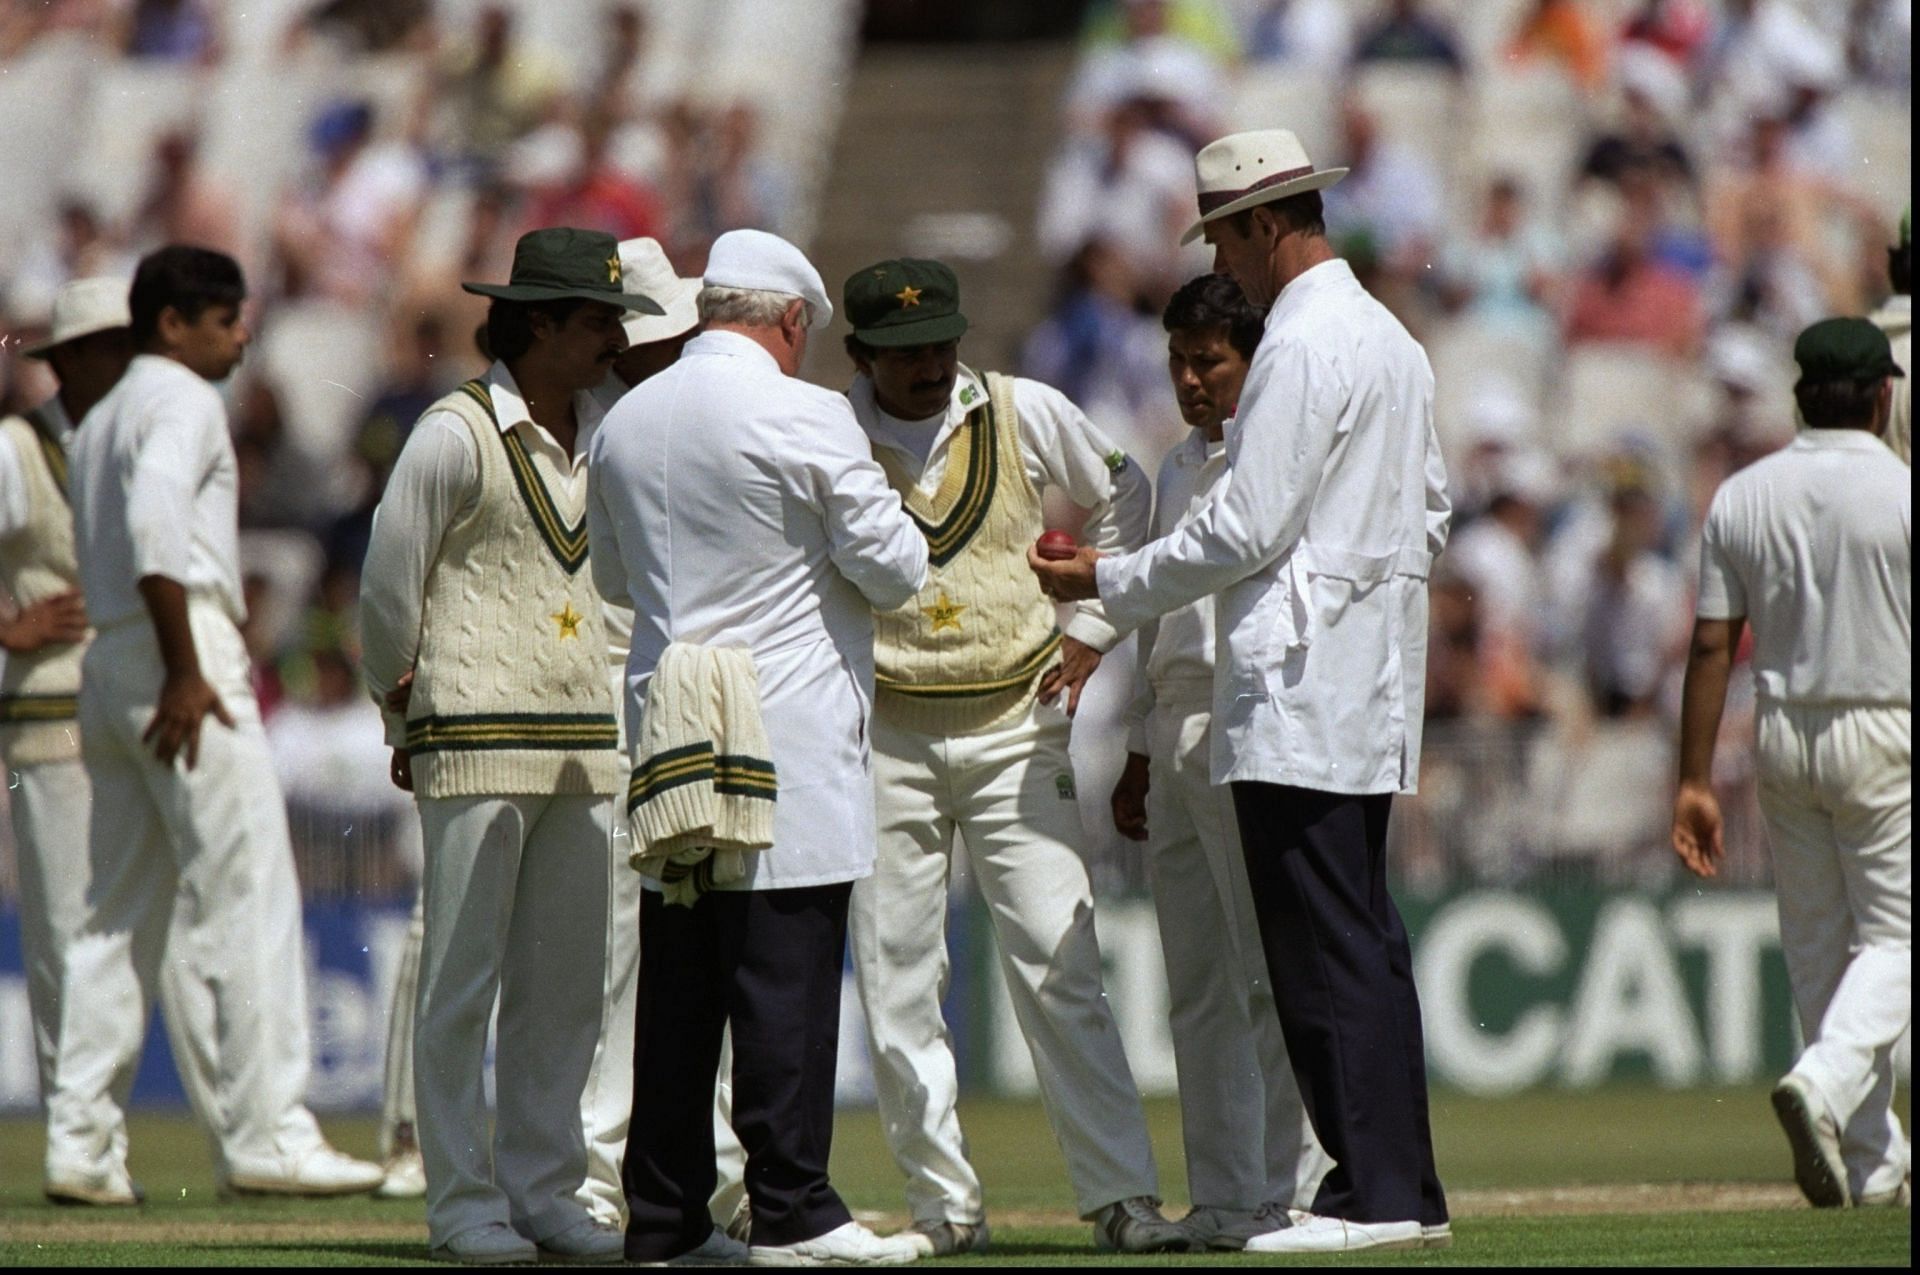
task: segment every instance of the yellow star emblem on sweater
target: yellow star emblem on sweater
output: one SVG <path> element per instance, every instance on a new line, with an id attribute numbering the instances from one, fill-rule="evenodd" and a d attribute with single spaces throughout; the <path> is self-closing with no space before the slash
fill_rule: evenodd
<path id="1" fill-rule="evenodd" d="M 569 600 L 563 607 L 563 611 L 551 613 L 550 617 L 558 626 L 558 640 L 573 639 L 579 637 L 579 627 L 585 617 L 573 609 Z"/>
<path id="2" fill-rule="evenodd" d="M 895 295 L 901 305 L 901 309 L 919 307 L 921 290 L 908 285 Z"/>
<path id="3" fill-rule="evenodd" d="M 943 591 L 938 596 L 934 605 L 921 608 L 922 612 L 932 621 L 932 631 L 936 633 L 947 627 L 959 631 L 962 627 L 957 617 L 968 608 L 964 605 L 954 604 Z"/>

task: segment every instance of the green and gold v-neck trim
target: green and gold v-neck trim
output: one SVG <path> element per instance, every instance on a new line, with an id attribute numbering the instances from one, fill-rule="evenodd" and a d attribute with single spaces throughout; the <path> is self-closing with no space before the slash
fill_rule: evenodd
<path id="1" fill-rule="evenodd" d="M 930 563 L 940 567 L 957 556 L 985 523 L 998 480 L 999 452 L 994 434 L 998 426 L 990 397 L 955 429 L 949 445 L 948 462 L 939 487 L 931 496 L 924 494 L 890 457 L 882 456 L 882 463 L 902 497 L 905 510 L 928 541 Z"/>
<path id="2" fill-rule="evenodd" d="M 515 483 L 543 541 L 556 560 L 570 576 L 576 574 L 588 559 L 588 535 L 584 511 L 576 522 L 569 525 L 539 472 L 525 444 L 512 430 L 496 429 L 507 455 Z M 497 428 L 498 419 L 486 381 L 477 379 L 462 383 L 459 389 L 477 401 Z"/>

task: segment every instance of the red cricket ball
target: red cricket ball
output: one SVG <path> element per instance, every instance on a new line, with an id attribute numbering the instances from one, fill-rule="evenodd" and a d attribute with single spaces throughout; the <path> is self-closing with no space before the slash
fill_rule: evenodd
<path id="1" fill-rule="evenodd" d="M 1050 530 L 1043 533 L 1037 540 L 1037 550 L 1041 558 L 1052 561 L 1068 560 L 1074 557 L 1078 547 L 1075 537 L 1064 530 Z"/>

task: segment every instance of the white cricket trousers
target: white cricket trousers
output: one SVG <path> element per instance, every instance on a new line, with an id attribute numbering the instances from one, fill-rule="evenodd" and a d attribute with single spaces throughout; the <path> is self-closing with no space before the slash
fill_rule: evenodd
<path id="1" fill-rule="evenodd" d="M 419 800 L 425 850 L 423 889 L 425 925 L 414 1033 L 416 1127 L 426 1170 L 430 1246 L 489 1223 L 505 1223 L 539 1243 L 591 1217 L 580 1197 L 589 1166 L 580 1113 L 602 1024 L 613 797 L 606 794 L 440 798 Z M 496 1118 L 489 1120 L 483 1084 L 483 1058 L 497 993 L 499 1003 L 495 1057 Z"/>
<path id="2" fill-rule="evenodd" d="M 595 1220 L 614 1227 L 624 1226 L 625 1203 L 621 1172 L 632 1107 L 632 1067 L 637 989 L 640 877 L 626 862 L 627 833 L 622 820 L 614 818 L 613 847 L 608 859 L 608 904 L 602 1022 L 580 1105 L 587 1158 L 587 1173 L 578 1197 Z M 380 1138 L 382 1154 L 392 1154 L 400 1125 L 408 1126 L 419 1139 L 415 1094 L 413 1034 L 425 925 L 423 892 L 416 900 L 394 988 L 386 1053 Z"/>
<path id="3" fill-rule="evenodd" d="M 163 962 L 172 966 L 168 1007 L 176 1060 L 191 1103 L 211 1139 L 219 1175 L 284 1177 L 298 1158 L 324 1142 L 304 1099 L 311 1063 L 303 926 L 285 811 L 250 684 L 247 655 L 239 632 L 219 609 L 194 598 L 188 608 L 201 669 L 236 722 L 232 729 L 209 717 L 202 723 L 197 768 L 161 765 L 141 738 L 153 716 L 164 672 L 153 630 L 143 619 L 100 632 L 85 656 L 78 722 L 94 800 L 88 843 L 90 875 L 85 921 L 69 950 L 55 1075 L 48 1105 L 48 1173 L 100 1172 L 125 1158 L 125 1109 Z"/>
<path id="4" fill-rule="evenodd" d="M 985 1217 L 980 1182 L 967 1158 L 957 1114 L 957 1076 L 952 1039 L 941 1010 L 949 972 L 946 932 L 950 854 L 956 830 L 965 843 L 975 882 L 988 908 L 1014 1012 L 1033 1057 L 1044 1106 L 1063 1154 L 1082 1216 L 1124 1198 L 1157 1194 L 1157 1177 L 1141 1104 L 1104 991 L 1089 876 L 1075 845 L 1083 838 L 1068 752 L 1069 720 L 1061 708 L 1035 703 L 1028 715 L 1007 726 L 977 735 L 947 737 L 902 729 L 875 715 L 872 726 L 878 837 L 876 871 L 853 887 L 850 927 L 857 987 L 866 1015 L 878 1104 L 889 1147 L 908 1180 L 906 1194 L 914 1221 L 978 1223 Z"/>
<path id="5" fill-rule="evenodd" d="M 1169 1022 L 1176 1063 L 1190 1199 L 1195 1204 L 1249 1212 L 1268 1202 L 1306 1209 L 1330 1164 L 1311 1129 L 1286 1048 L 1272 993 L 1230 790 L 1210 783 L 1211 685 L 1210 681 L 1156 687 L 1156 704 L 1149 720 L 1148 869 L 1168 980 Z"/>
<path id="6" fill-rule="evenodd" d="M 1807 1048 L 1792 1068 L 1821 1095 L 1842 1131 L 1842 1152 L 1853 1198 L 1895 1190 L 1908 1175 L 1910 1147 L 1893 1108 L 1892 1049 L 1911 1021 L 1911 713 L 1906 707 L 1814 706 L 1762 701 L 1757 716 L 1759 799 L 1771 838 L 1783 951 Z"/>

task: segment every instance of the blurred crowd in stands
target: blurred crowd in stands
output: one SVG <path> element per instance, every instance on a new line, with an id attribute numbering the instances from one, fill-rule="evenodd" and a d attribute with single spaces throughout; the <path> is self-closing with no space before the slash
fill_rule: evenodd
<path id="1" fill-rule="evenodd" d="M 1553 767 L 1612 778 L 1568 791 L 1566 803 L 1664 788 L 1701 517 L 1720 479 L 1792 437 L 1790 337 L 1817 316 L 1871 311 L 1889 292 L 1887 254 L 1910 174 L 1911 0 L 1095 0 L 1057 121 L 1035 121 L 1032 146 L 1058 135 L 1032 238 L 1055 283 L 1019 369 L 1067 392 L 1151 468 L 1183 430 L 1167 384 L 1159 311 L 1175 286 L 1212 265 L 1204 245 L 1176 246 L 1194 214 L 1193 151 L 1233 128 L 1291 126 L 1319 165 L 1353 169 L 1325 200 L 1337 247 L 1429 349 L 1456 507 L 1454 538 L 1433 582 L 1427 795 L 1404 835 L 1500 847 L 1539 837 L 1539 820 L 1487 797 L 1485 784 Z M 168 240 L 210 244 L 238 257 L 252 286 L 256 343 L 228 391 L 239 462 L 253 652 L 299 835 L 337 837 L 341 802 L 406 825 L 407 798 L 386 784 L 378 718 L 354 677 L 354 605 L 373 506 L 406 433 L 424 405 L 482 367 L 472 341 L 486 303 L 459 290 L 461 280 L 505 278 L 515 238 L 530 226 L 568 224 L 659 238 L 683 273 L 697 273 L 716 234 L 751 224 L 807 240 L 855 47 L 856 0 L 11 0 L 0 4 L 0 306 L 11 345 L 33 339 L 68 278 L 130 272 L 140 254 Z M 0 409 L 30 407 L 50 390 L 39 363 L 0 359 Z M 1748 724 L 1732 711 L 1721 756 L 1738 772 Z"/>
<path id="2" fill-rule="evenodd" d="M 759 146 L 760 105 L 694 85 L 682 94 L 649 74 L 650 9 L 620 0 L 569 3 L 576 37 L 561 50 L 528 33 L 537 6 L 421 0 L 268 0 L 252 6 L 207 0 L 8 0 L 0 6 L 0 69 L 24 120 L 68 76 L 86 78 L 78 173 L 37 165 L 47 198 L 0 233 L 0 300 L 11 347 L 43 331 L 55 291 L 71 277 L 130 275 L 140 255 L 166 242 L 189 241 L 232 253 L 246 270 L 254 345 L 227 391 L 240 474 L 240 516 L 256 680 L 299 840 L 338 849 L 343 825 L 366 837 L 411 824 L 410 798 L 387 782 L 379 718 L 357 680 L 354 611 L 373 510 L 405 436 L 428 403 L 485 367 L 474 344 L 487 301 L 460 291 L 462 280 L 504 280 L 517 236 L 534 226 L 571 225 L 660 240 L 683 273 L 698 274 L 713 238 L 740 225 L 789 232 L 787 175 Z M 42 363 L 8 357 L 0 405 L 7 413 L 33 406 L 52 390 Z M 264 172 L 245 159 L 253 127 L 276 134 Z M 87 181 L 105 149 L 123 164 Z M 314 867 L 337 856 L 301 854 L 303 873 Z M 225 149 L 225 164 L 205 163 L 209 149 Z"/>
<path id="3" fill-rule="evenodd" d="M 1485 831 L 1514 872 L 1529 854 L 1579 853 L 1585 829 L 1558 827 L 1554 802 L 1601 803 L 1594 834 L 1659 849 L 1701 522 L 1719 481 L 1792 438 L 1790 340 L 1817 317 L 1867 313 L 1889 294 L 1889 251 L 1909 186 L 1911 6 L 1906 0 L 1435 0 L 1114 0 L 1093 10 L 1062 112 L 1063 140 L 1049 172 L 1036 231 L 1058 277 L 1053 309 L 1025 345 L 1026 371 L 1067 391 L 1147 458 L 1166 450 L 1181 429 L 1161 372 L 1158 312 L 1175 286 L 1211 265 L 1205 245 L 1175 246 L 1195 207 L 1191 157 L 1197 145 L 1232 129 L 1285 125 L 1300 133 L 1317 166 L 1353 170 L 1324 196 L 1330 235 L 1364 281 L 1427 346 L 1438 381 L 1437 420 L 1453 483 L 1454 533 L 1433 582 L 1426 813 L 1437 819 L 1502 820 L 1486 784 L 1501 775 L 1527 816 Z M 1751 726 L 1738 710 L 1728 718 L 1728 787 L 1740 787 Z M 1644 828 L 1619 826 L 1635 792 L 1650 793 Z M 1515 784 L 1512 778 L 1553 771 L 1583 776 L 1578 784 Z M 1433 834 L 1457 852 L 1477 839 L 1452 826 Z"/>

